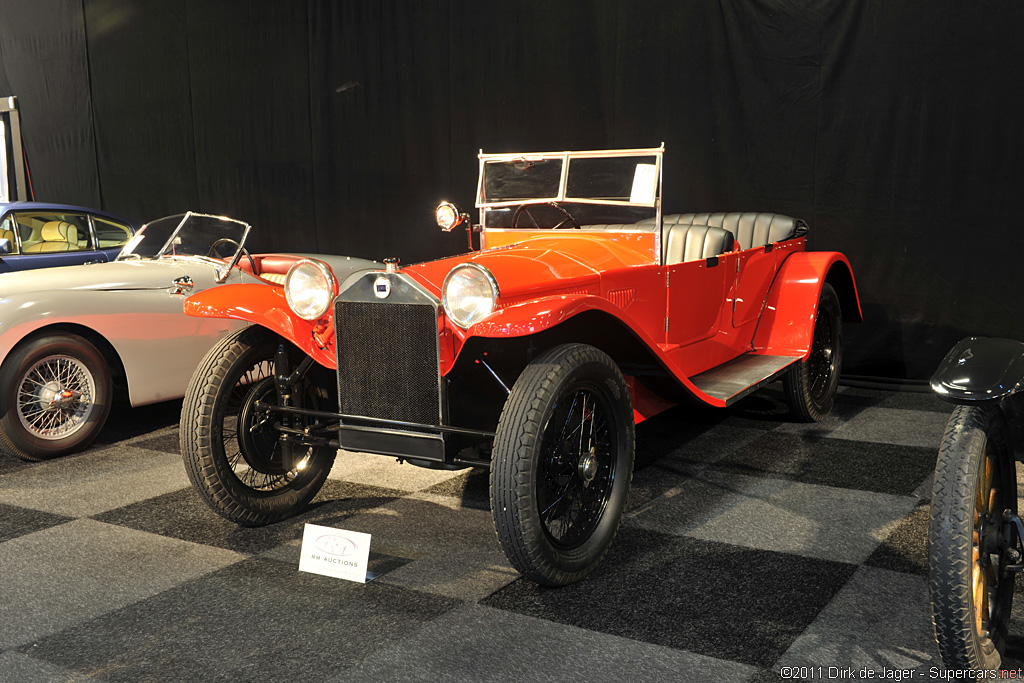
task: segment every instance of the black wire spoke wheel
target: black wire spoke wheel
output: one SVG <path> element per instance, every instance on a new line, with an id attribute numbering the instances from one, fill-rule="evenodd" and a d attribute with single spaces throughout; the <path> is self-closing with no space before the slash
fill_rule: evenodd
<path id="1" fill-rule="evenodd" d="M 256 405 L 260 402 L 273 404 L 277 399 L 273 376 L 273 364 L 271 360 L 258 361 L 242 374 L 224 403 L 221 438 L 229 466 L 240 483 L 254 491 L 272 491 L 286 487 L 300 476 L 312 455 L 312 448 L 301 449 L 298 461 L 286 468 L 278 434 L 273 427 L 273 416 L 257 410 Z"/>
<path id="2" fill-rule="evenodd" d="M 930 592 L 934 631 L 941 655 L 947 668 L 999 669 L 1011 611 L 1015 573 L 1004 569 L 1013 562 L 1011 554 L 1017 543 L 1015 528 L 1010 519 L 1017 511 L 1016 473 L 1007 425 L 998 406 L 958 406 L 951 416 L 939 451 L 933 487 L 929 538 Z"/>
<path id="3" fill-rule="evenodd" d="M 842 317 L 838 298 L 832 286 L 825 283 L 820 296 L 812 334 L 812 343 L 808 358 L 794 365 L 783 377 L 784 390 L 788 404 L 793 414 L 801 421 L 812 422 L 823 420 L 831 412 L 837 391 L 842 362 Z"/>
<path id="4" fill-rule="evenodd" d="M 194 374 L 183 404 L 180 438 L 182 453 L 190 480 L 212 509 L 228 519 L 247 526 L 256 526 L 275 522 L 300 512 L 321 488 L 333 463 L 337 450 L 326 446 L 283 445 L 279 426 L 284 418 L 280 414 L 258 409 L 257 404 L 278 402 L 274 378 L 274 356 L 281 339 L 263 328 L 250 327 L 227 337 L 211 349 Z M 301 408 L 325 409 L 330 400 L 323 385 L 306 378 L 292 395 L 301 398 Z M 314 424 L 314 418 L 294 416 L 290 428 L 301 430 Z M 303 357 L 296 348 L 287 345 L 293 364 Z"/>
<path id="5" fill-rule="evenodd" d="M 494 442 L 490 480 L 491 507 L 496 533 L 508 560 L 523 576 L 544 585 L 565 585 L 583 578 L 597 566 L 612 543 L 620 522 L 630 484 L 634 454 L 634 423 L 629 391 L 619 369 L 605 353 L 583 344 L 568 344 L 545 351 L 527 366 L 513 387 L 500 418 Z"/>
<path id="6" fill-rule="evenodd" d="M 557 404 L 545 430 L 541 448 L 542 453 L 538 466 L 538 506 L 545 531 L 555 546 L 574 549 L 587 539 L 598 525 L 612 491 L 616 464 L 613 458 L 609 431 L 611 406 L 592 388 L 578 388 Z"/>
<path id="7" fill-rule="evenodd" d="M 107 362 L 92 343 L 80 336 L 68 334 L 39 337 L 17 347 L 0 368 L 0 450 L 28 460 L 40 460 L 81 450 L 90 444 L 102 428 L 109 412 L 112 396 L 111 377 Z"/>

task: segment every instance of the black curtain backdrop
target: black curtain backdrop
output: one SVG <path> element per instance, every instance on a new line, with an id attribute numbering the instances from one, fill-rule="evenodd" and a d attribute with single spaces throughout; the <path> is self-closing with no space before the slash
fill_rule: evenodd
<path id="1" fill-rule="evenodd" d="M 489 152 L 653 146 L 665 141 L 665 211 L 764 210 L 795 214 L 811 223 L 810 248 L 845 252 L 855 267 L 866 321 L 846 328 L 846 370 L 861 375 L 924 380 L 954 341 L 968 334 L 1024 338 L 1021 262 L 1024 249 L 1016 207 L 1024 145 L 1016 125 L 1024 99 L 1024 7 L 1015 1 L 910 3 L 881 0 L 615 0 L 483 3 L 473 0 L 425 0 L 415 3 L 375 0 L 7 0 L 0 5 L 0 96 L 17 95 L 37 198 L 98 206 L 142 221 L 189 208 L 235 216 L 254 224 L 253 249 L 337 253 L 414 262 L 462 250 L 465 235 L 443 235 L 433 225 L 431 209 L 442 197 L 472 207 L 479 148 Z"/>

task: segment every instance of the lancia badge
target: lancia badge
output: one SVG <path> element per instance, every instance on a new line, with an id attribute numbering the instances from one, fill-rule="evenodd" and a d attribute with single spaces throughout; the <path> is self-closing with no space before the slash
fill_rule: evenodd
<path id="1" fill-rule="evenodd" d="M 383 276 L 377 278 L 374 282 L 373 286 L 374 294 L 377 298 L 384 299 L 390 295 L 391 291 L 391 285 L 389 280 Z"/>

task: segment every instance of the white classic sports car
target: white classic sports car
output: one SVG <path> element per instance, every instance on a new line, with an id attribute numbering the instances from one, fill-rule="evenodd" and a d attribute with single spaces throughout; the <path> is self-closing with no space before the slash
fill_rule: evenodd
<path id="1" fill-rule="evenodd" d="M 115 391 L 124 391 L 133 407 L 183 397 L 191 375 L 208 350 L 224 335 L 247 324 L 232 320 L 184 316 L 181 302 L 189 295 L 211 287 L 254 282 L 281 290 L 289 267 L 304 257 L 296 254 L 249 254 L 244 245 L 251 227 L 242 221 L 190 212 L 157 220 L 145 225 L 113 262 L 52 268 L 0 275 L 0 451 L 31 461 L 72 453 L 89 445 L 105 423 Z M 380 267 L 376 262 L 340 256 L 316 255 L 342 277 L 349 273 Z"/>

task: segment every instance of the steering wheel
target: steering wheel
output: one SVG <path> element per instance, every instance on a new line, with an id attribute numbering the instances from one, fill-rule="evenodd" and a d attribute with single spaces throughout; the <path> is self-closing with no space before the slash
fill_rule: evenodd
<path id="1" fill-rule="evenodd" d="M 511 227 L 515 228 L 519 217 L 524 211 L 530 218 L 533 222 L 535 227 L 540 227 L 532 215 L 529 210 L 528 206 L 547 205 L 553 207 L 563 214 L 565 218 L 550 229 L 559 229 L 564 227 L 568 224 L 575 229 L 580 229 L 580 225 L 569 211 L 556 202 L 551 201 L 549 202 L 538 202 L 523 204 L 517 207 L 512 217 L 511 223 Z"/>
<path id="2" fill-rule="evenodd" d="M 257 269 L 254 260 L 246 249 L 241 244 L 230 238 L 220 238 L 212 244 L 208 252 L 208 257 L 213 258 L 223 258 L 216 254 L 217 247 L 223 243 L 227 243 L 233 245 L 237 251 L 239 248 L 249 261 L 253 275 L 257 277 Z"/>

